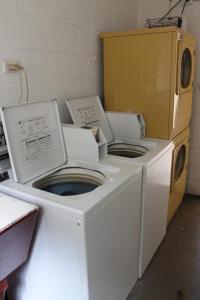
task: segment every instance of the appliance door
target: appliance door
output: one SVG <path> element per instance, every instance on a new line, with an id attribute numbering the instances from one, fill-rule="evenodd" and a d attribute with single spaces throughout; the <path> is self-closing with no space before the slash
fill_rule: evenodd
<path id="1" fill-rule="evenodd" d="M 185 187 L 187 175 L 188 156 L 189 144 L 189 131 L 188 131 L 178 137 L 174 142 L 175 147 L 173 153 L 171 180 L 170 193 L 168 211 L 168 224 L 169 224 L 183 199 L 183 196 L 185 192 Z"/>
<path id="2" fill-rule="evenodd" d="M 177 80 L 176 95 L 180 95 L 187 92 L 192 91 L 193 87 L 194 73 L 195 51 L 195 45 L 191 43 L 191 44 L 183 39 L 179 41 L 178 50 L 178 63 L 177 76 Z"/>
<path id="3" fill-rule="evenodd" d="M 185 180 L 187 172 L 188 157 L 189 145 L 189 139 L 187 136 L 181 143 L 176 146 L 175 147 L 173 155 L 172 169 L 171 186 L 171 192 L 177 188 L 184 193 L 185 187 Z"/>

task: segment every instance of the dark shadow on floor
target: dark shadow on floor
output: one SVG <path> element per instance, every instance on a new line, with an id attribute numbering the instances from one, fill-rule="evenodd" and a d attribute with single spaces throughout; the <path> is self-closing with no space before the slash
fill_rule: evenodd
<path id="1" fill-rule="evenodd" d="M 186 196 L 184 200 L 171 224 L 168 227 L 166 236 L 151 263 L 145 273 L 142 279 L 138 282 L 127 300 L 196 300 L 200 300 L 200 197 Z"/>

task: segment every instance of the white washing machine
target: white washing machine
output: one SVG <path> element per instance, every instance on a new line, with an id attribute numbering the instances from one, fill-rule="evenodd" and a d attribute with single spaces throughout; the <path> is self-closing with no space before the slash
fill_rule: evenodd
<path id="1" fill-rule="evenodd" d="M 139 251 L 139 241 L 141 206 L 142 168 L 138 165 L 129 167 L 127 164 L 106 159 L 102 162 L 96 163 L 67 160 L 56 100 L 52 101 L 28 103 L 20 105 L 2 108 L 1 115 L 4 126 L 13 173 L 14 179 L 5 181 L 0 186 L 0 191 L 11 196 L 36 204 L 40 207 L 40 218 L 29 261 L 24 267 L 15 274 L 11 285 L 14 300 L 53 300 L 57 299 L 68 300 L 125 300 L 137 280 Z"/>
<path id="2" fill-rule="evenodd" d="M 169 141 L 163 140 L 144 139 L 145 127 L 143 117 L 138 114 L 110 112 L 105 115 L 102 105 L 98 96 L 91 96 L 82 98 L 66 100 L 73 122 L 79 126 L 97 126 L 101 128 L 108 143 L 108 153 L 113 155 L 112 157 L 116 156 L 122 161 L 127 161 L 131 164 L 136 162 L 142 165 L 143 169 L 142 215 L 141 222 L 140 256 L 139 263 L 139 277 L 141 277 L 150 262 L 166 233 L 167 217 L 169 194 L 173 144 Z"/>

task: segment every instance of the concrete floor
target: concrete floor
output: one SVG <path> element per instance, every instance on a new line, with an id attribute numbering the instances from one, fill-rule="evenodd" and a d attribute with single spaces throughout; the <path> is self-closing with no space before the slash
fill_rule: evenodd
<path id="1" fill-rule="evenodd" d="M 190 196 L 186 196 L 174 219 L 168 227 L 167 234 L 156 254 L 141 280 L 136 285 L 127 300 L 196 300 L 200 300 L 200 198 Z"/>

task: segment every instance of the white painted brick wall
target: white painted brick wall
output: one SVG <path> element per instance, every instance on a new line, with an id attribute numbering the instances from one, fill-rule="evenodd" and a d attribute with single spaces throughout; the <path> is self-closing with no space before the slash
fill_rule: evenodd
<path id="1" fill-rule="evenodd" d="M 0 61 L 6 59 L 16 59 L 20 61 L 27 71 L 30 90 L 30 100 L 34 101 L 53 98 L 65 99 L 66 97 L 84 95 L 95 93 L 102 94 L 102 53 L 101 44 L 98 37 L 100 31 L 120 30 L 136 27 L 137 15 L 137 0 L 0 0 Z M 20 76 L 17 74 L 2 74 L 0 71 L 0 105 L 4 105 L 17 103 L 20 97 Z M 89 59 L 95 55 L 97 59 L 95 65 L 89 65 Z"/>
<path id="2" fill-rule="evenodd" d="M 186 17 L 188 30 L 190 32 L 196 37 L 197 41 L 197 54 L 195 84 L 193 102 L 193 108 L 191 124 L 191 138 L 189 160 L 189 173 L 187 182 L 187 186 L 186 190 L 188 193 L 200 195 L 200 37 L 199 33 L 200 23 L 200 2 L 194 2 L 194 4 L 187 7 L 184 17 Z M 166 12 L 169 7 L 168 1 L 164 0 L 139 0 L 138 5 L 138 27 L 144 27 L 145 21 L 148 18 L 153 18 L 162 16 Z M 171 2 L 175 4 L 175 0 Z M 180 6 L 179 11 L 180 13 Z"/>

